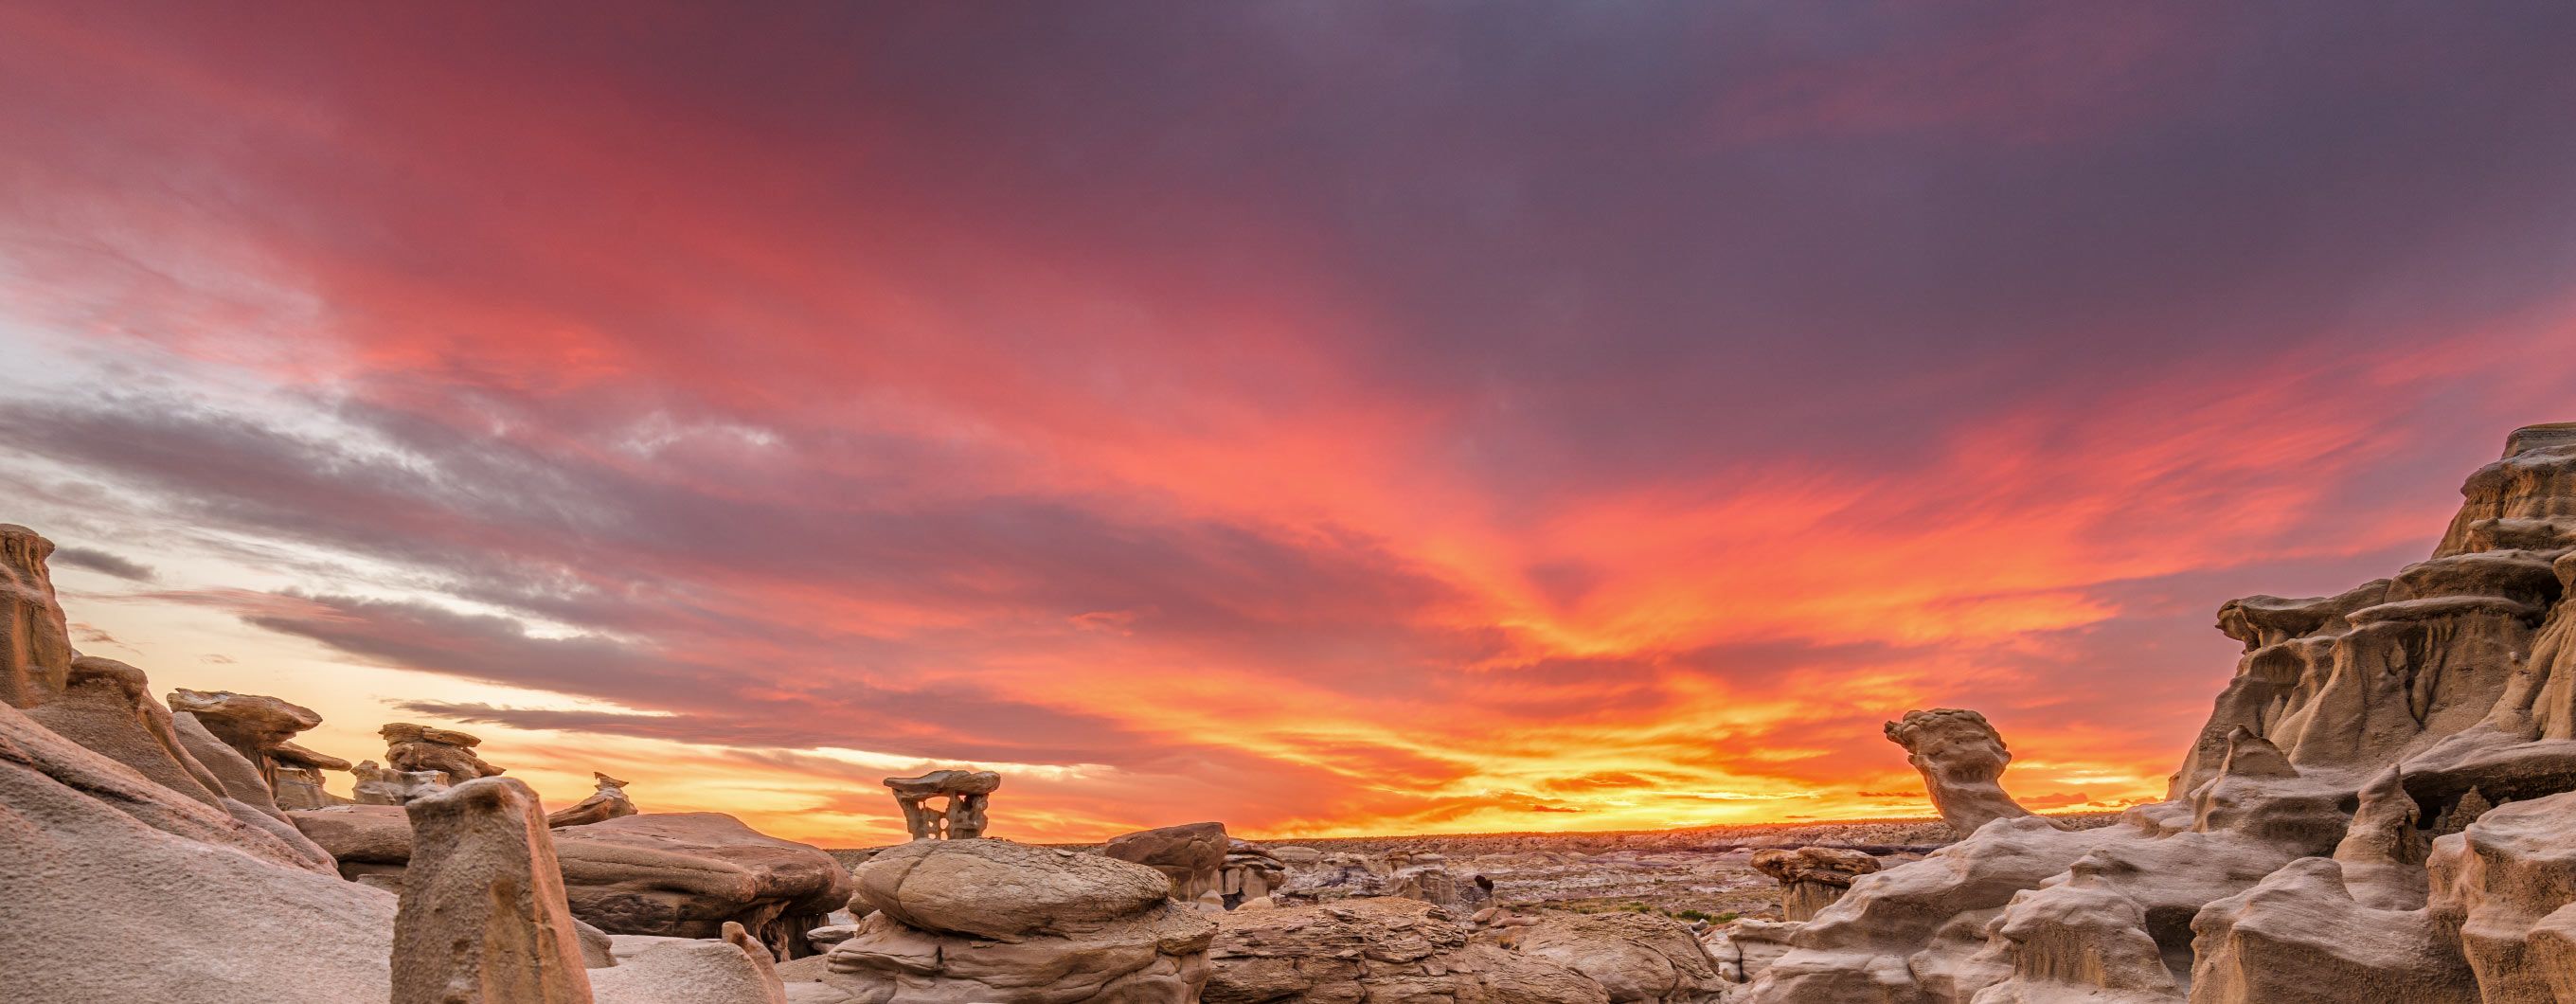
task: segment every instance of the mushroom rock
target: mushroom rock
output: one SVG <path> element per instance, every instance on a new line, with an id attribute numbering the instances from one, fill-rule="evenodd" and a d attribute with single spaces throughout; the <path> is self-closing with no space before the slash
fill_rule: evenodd
<path id="1" fill-rule="evenodd" d="M 591 1004 L 592 990 L 538 798 L 521 781 L 480 777 L 404 805 L 414 847 L 395 919 L 391 971 L 393 1004 Z"/>
<path id="2" fill-rule="evenodd" d="M 890 777 L 882 781 L 892 792 L 905 819 L 908 832 L 913 839 L 980 839 L 988 825 L 989 796 L 999 788 L 1002 778 L 995 772 L 946 769 L 908 778 Z M 943 803 L 935 808 L 928 802 L 939 798 Z"/>
<path id="3" fill-rule="evenodd" d="M 381 1004 L 390 994 L 387 967 L 396 904 L 393 895 L 344 881 L 324 867 L 304 867 L 280 838 L 50 731 L 13 707 L 0 707 L 0 957 L 9 999 L 62 1004 L 269 1004 L 288 999 L 326 1004 Z"/>
<path id="4" fill-rule="evenodd" d="M 1755 851 L 1749 865 L 1782 884 L 1783 920 L 1802 923 L 1841 897 L 1857 877 L 1882 870 L 1877 859 L 1862 851 L 1820 847 L 1773 849 Z"/>
<path id="5" fill-rule="evenodd" d="M 1231 844 L 1222 822 L 1202 822 L 1156 828 L 1113 837 L 1096 849 L 1100 855 L 1151 867 L 1169 877 L 1172 899 L 1193 903 L 1204 893 L 1219 892 Z"/>
<path id="6" fill-rule="evenodd" d="M 50 541 L 24 526 L 0 523 L 0 702 L 23 709 L 42 704 L 64 690 L 74 655 L 65 618 L 52 586 L 47 560 L 55 548 Z"/>
<path id="7" fill-rule="evenodd" d="M 318 808 L 338 802 L 323 789 L 319 770 L 347 771 L 351 764 L 292 743 L 292 737 L 319 725 L 323 719 L 312 710 L 273 697 L 222 692 L 203 692 L 180 688 L 169 693 L 169 705 L 175 711 L 195 716 L 207 730 L 256 766 L 280 807 L 291 809 Z"/>
<path id="8" fill-rule="evenodd" d="M 597 785 L 596 791 L 582 802 L 550 814 L 547 821 L 552 828 L 584 825 L 637 814 L 638 810 L 622 790 L 629 782 L 613 778 L 603 773 L 594 772 L 593 776 Z"/>
<path id="9" fill-rule="evenodd" d="M 1217 928 L 1208 914 L 1172 900 L 1170 879 L 1152 868 L 1103 856 L 988 839 L 924 840 L 886 850 L 857 869 L 858 896 L 875 910 L 828 953 L 824 982 L 856 1002 L 993 1002 L 997 1004 L 1065 1004 L 1197 1000 L 1208 979 L 1207 947 Z"/>
<path id="10" fill-rule="evenodd" d="M 649 934 L 699 938 L 715 937 L 727 921 L 737 922 L 785 959 L 812 954 L 803 932 L 822 925 L 852 896 L 852 874 L 824 851 L 810 845 L 767 836 L 726 815 L 711 813 L 657 813 L 629 815 L 562 829 L 554 835 L 575 915 L 613 934 Z"/>
<path id="11" fill-rule="evenodd" d="M 1720 1004 L 1732 989 L 1706 950 L 1683 924 L 1666 917 L 1633 912 L 1550 917 L 1523 930 L 1518 945 L 1523 956 L 1554 962 L 1587 977 L 1602 986 L 1612 1004 Z"/>
<path id="12" fill-rule="evenodd" d="M 444 775 L 444 783 L 452 784 L 483 777 L 500 775 L 506 771 L 482 760 L 471 750 L 482 741 L 467 733 L 409 723 L 391 723 L 382 727 L 380 733 L 388 744 L 386 765 L 397 771 L 408 772 L 434 771 Z"/>
<path id="13" fill-rule="evenodd" d="M 1607 1004 L 1612 998 L 1599 981 L 1557 962 L 1474 941 L 1447 909 L 1422 901 L 1397 898 L 1366 898 L 1306 906 L 1232 912 L 1217 916 L 1218 933 L 1206 956 L 1212 971 L 1201 999 L 1206 1004 L 1332 1004 L 1365 1001 L 1374 1004 Z"/>
<path id="14" fill-rule="evenodd" d="M 272 859 L 291 867 L 327 871 L 332 864 L 322 849 L 303 837 L 275 811 L 231 796 L 225 781 L 188 750 L 171 713 L 150 695 L 144 672 L 116 660 L 81 655 L 73 660 L 65 688 L 52 700 L 26 712 L 27 717 L 51 731 L 122 764 L 178 796 L 206 805 L 271 835 L 288 856 Z"/>
<path id="15" fill-rule="evenodd" d="M 371 761 L 363 761 L 351 768 L 355 781 L 353 787 L 353 804 L 399 806 L 413 799 L 446 788 L 441 779 L 446 775 L 437 771 L 399 771 L 382 767 Z"/>
<path id="16" fill-rule="evenodd" d="M 1885 737 L 1906 749 L 1910 763 L 1921 773 L 1939 816 L 1963 836 L 1995 819 L 2033 816 L 2002 790 L 1999 779 L 2012 758 L 2001 737 L 1979 712 L 1955 709 L 1907 712 L 1900 721 L 1884 724 Z"/>

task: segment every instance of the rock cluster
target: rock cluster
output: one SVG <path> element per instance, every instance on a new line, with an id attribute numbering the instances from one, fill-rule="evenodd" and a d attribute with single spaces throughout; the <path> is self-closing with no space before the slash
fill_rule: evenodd
<path id="1" fill-rule="evenodd" d="M 729 816 L 709 813 L 635 814 L 553 831 L 552 840 L 561 880 L 573 916 L 612 934 L 718 938 L 726 922 L 738 923 L 780 955 L 791 958 L 812 953 L 803 932 L 826 924 L 828 915 L 848 900 L 853 886 L 850 874 L 819 848 L 762 835 Z M 352 880 L 394 890 L 405 889 L 416 844 L 403 806 L 350 805 L 289 813 L 295 825 L 337 858 L 339 871 Z"/>
<path id="2" fill-rule="evenodd" d="M 982 837 L 988 825 L 989 797 L 1000 786 L 1001 778 L 994 772 L 946 769 L 914 777 L 888 777 L 882 782 L 892 791 L 912 839 L 974 839 Z M 941 801 L 936 807 L 929 804 L 933 798 Z"/>
<path id="3" fill-rule="evenodd" d="M 1787 921 L 1802 922 L 1813 918 L 1816 913 L 1840 898 L 1858 877 L 1882 870 L 1877 859 L 1861 851 L 1833 848 L 1809 847 L 1796 849 L 1771 849 L 1755 852 L 1749 861 L 1752 867 L 1779 882 L 1782 887 L 1782 916 Z"/>
<path id="4" fill-rule="evenodd" d="M 282 809 L 319 808 L 340 801 L 325 791 L 320 771 L 350 771 L 350 762 L 310 750 L 291 741 L 294 736 L 320 725 L 322 716 L 307 708 L 273 697 L 222 692 L 202 692 L 179 687 L 168 695 L 169 706 L 175 713 L 192 716 L 212 734 L 252 763 Z"/>
<path id="5" fill-rule="evenodd" d="M 859 1004 L 923 1002 L 1053 1004 L 1195 1001 L 1210 977 L 1207 950 L 1216 928 L 1204 913 L 1172 901 L 1170 877 L 1154 869 L 1113 858 L 989 839 L 920 841 L 886 850 L 859 868 L 857 900 L 872 910 L 847 937 L 829 950 L 823 984 L 840 999 Z"/>
<path id="6" fill-rule="evenodd" d="M 2468 479 L 2464 506 L 2430 559 L 2331 597 L 2249 597 L 2221 607 L 2218 627 L 2246 647 L 2233 677 L 2171 782 L 2169 801 L 2130 809 L 2114 827 L 2064 831 L 2014 805 L 1996 783 L 2008 755 L 1982 719 L 1951 711 L 1910 714 L 1888 732 L 1908 749 L 1946 819 L 1972 833 L 1922 860 L 1855 879 L 1843 900 L 1787 934 L 1790 949 L 1756 972 L 1744 998 L 1754 1004 L 1849 1000 L 1915 1004 L 2038 1004 L 2042 1002 L 2533 1002 L 2576 999 L 2569 949 L 2576 922 L 2576 658 L 2576 424 L 2518 430 L 2503 457 Z"/>
<path id="7" fill-rule="evenodd" d="M 1557 962 L 1474 941 L 1448 910 L 1423 901 L 1398 898 L 1353 898 L 1318 905 L 1229 912 L 1216 918 L 1219 931 L 1207 954 L 1213 969 L 1202 1000 L 1209 1004 L 1604 1004 L 1612 999 L 1599 981 Z"/>
<path id="8" fill-rule="evenodd" d="M 439 783 L 451 785 L 478 778 L 503 774 L 505 770 L 485 762 L 473 752 L 473 747 L 480 745 L 480 738 L 463 732 L 408 723 L 389 723 L 379 731 L 388 744 L 386 764 L 392 769 L 401 772 L 434 772 L 440 775 Z"/>
<path id="9" fill-rule="evenodd" d="M 547 818 L 547 826 L 555 828 L 584 825 L 637 814 L 639 810 L 623 791 L 628 782 L 595 771 L 593 775 L 597 787 L 592 795 L 571 807 L 553 812 Z"/>

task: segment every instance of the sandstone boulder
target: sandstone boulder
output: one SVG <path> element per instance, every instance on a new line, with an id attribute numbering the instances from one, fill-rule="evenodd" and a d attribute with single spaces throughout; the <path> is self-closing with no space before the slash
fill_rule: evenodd
<path id="1" fill-rule="evenodd" d="M 276 835 L 146 778 L 132 769 L 56 735 L 14 708 L 0 707 L 0 957 L 9 999 L 52 1004 L 272 1004 L 283 999 L 331 1004 L 380 1004 L 390 998 L 387 970 L 396 900 L 384 892 L 343 881 L 327 870 L 282 863 L 298 859 Z"/>
<path id="2" fill-rule="evenodd" d="M 886 850 L 858 869 L 858 897 L 874 908 L 852 935 L 830 949 L 824 982 L 857 1004 L 1113 1004 L 1186 1004 L 1197 999 L 1208 977 L 1206 950 L 1216 928 L 1199 910 L 1171 901 L 1169 879 L 1151 868 L 1101 856 L 986 839 L 915 842 Z"/>
<path id="3" fill-rule="evenodd" d="M 591 986 L 537 797 L 521 781 L 483 777 L 410 802 L 403 808 L 411 825 L 413 851 L 399 902 L 391 961 L 393 1004 L 591 1004 Z"/>
<path id="4" fill-rule="evenodd" d="M 597 789 L 591 796 L 573 806 L 550 814 L 547 821 L 549 826 L 555 828 L 584 825 L 637 814 L 638 810 L 623 790 L 629 782 L 594 772 Z"/>
<path id="5" fill-rule="evenodd" d="M 1172 899 L 1193 903 L 1202 894 L 1219 890 L 1231 843 L 1222 822 L 1203 822 L 1156 828 L 1111 838 L 1097 850 L 1102 855 L 1151 867 L 1170 878 Z"/>
<path id="6" fill-rule="evenodd" d="M 323 719 L 310 709 L 272 697 L 221 692 L 202 692 L 181 688 L 172 691 L 168 699 L 173 710 L 193 715 L 211 732 L 255 766 L 283 809 L 317 808 L 336 802 L 323 791 L 319 771 L 347 771 L 351 763 L 293 744 L 292 737 L 319 725 Z"/>
<path id="7" fill-rule="evenodd" d="M 233 798 L 222 778 L 190 752 L 172 715 L 150 695 L 145 675 L 138 669 L 114 660 L 84 656 L 74 659 L 63 689 L 51 701 L 25 712 L 30 719 L 55 733 L 116 761 L 173 794 L 221 811 L 242 823 L 268 833 L 275 842 L 261 842 L 259 854 L 273 847 L 284 854 L 270 859 L 290 867 L 327 871 L 332 863 L 320 848 L 295 831 L 274 809 Z"/>
<path id="8" fill-rule="evenodd" d="M 47 562 L 55 545 L 26 527 L 0 523 L 0 702 L 23 709 L 42 704 L 64 689 L 73 655 L 66 619 L 56 599 Z"/>
<path id="9" fill-rule="evenodd" d="M 388 744 L 386 764 L 393 770 L 404 772 L 438 772 L 444 784 L 454 784 L 482 777 L 500 775 L 506 771 L 483 761 L 472 749 L 481 744 L 480 738 L 463 732 L 408 723 L 389 723 L 379 731 Z"/>
<path id="10" fill-rule="evenodd" d="M 1963 836 L 1996 819 L 2034 815 L 2003 791 L 1999 779 L 2012 758 L 2001 737 L 1979 712 L 1947 708 L 1908 712 L 1899 721 L 1885 723 L 1885 737 L 1906 749 L 1910 763 L 1922 774 L 1937 813 Z"/>
<path id="11" fill-rule="evenodd" d="M 1723 1001 L 1730 988 L 1714 961 L 1685 925 L 1664 916 L 1633 913 L 1552 916 L 1527 928 L 1518 941 L 1523 956 L 1555 962 L 1600 984 L 1610 1001 L 1643 1004 L 1716 1004 Z"/>
<path id="12" fill-rule="evenodd" d="M 1841 897 L 1857 877 L 1882 870 L 1878 860 L 1863 851 L 1808 846 L 1800 849 L 1768 849 L 1755 852 L 1750 861 L 1752 867 L 1782 884 L 1783 920 L 1803 923 Z"/>
<path id="13" fill-rule="evenodd" d="M 1319 905 L 1226 913 L 1216 918 L 1220 929 L 1207 957 L 1213 970 L 1202 1000 L 1210 1004 L 1606 1004 L 1611 999 L 1600 983 L 1560 964 L 1473 941 L 1447 910 L 1419 900 L 1373 898 L 1343 900 Z"/>

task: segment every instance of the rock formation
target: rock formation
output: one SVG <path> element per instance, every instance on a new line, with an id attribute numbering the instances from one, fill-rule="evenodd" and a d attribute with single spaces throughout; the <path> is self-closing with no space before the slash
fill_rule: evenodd
<path id="1" fill-rule="evenodd" d="M 858 897 L 875 910 L 828 953 L 824 983 L 854 1004 L 927 1003 L 1060 1004 L 1194 1001 L 1208 978 L 1207 946 L 1216 929 L 1205 913 L 1171 900 L 1171 880 L 1153 869 L 1107 857 L 985 839 L 916 842 L 884 851 L 858 869 Z"/>
<path id="2" fill-rule="evenodd" d="M 1657 914 L 1621 913 L 1552 916 L 1528 927 L 1517 941 L 1522 955 L 1557 963 L 1599 983 L 1613 1004 L 1720 1004 L 1732 987 L 1719 973 L 1714 961 L 1685 925 Z"/>
<path id="3" fill-rule="evenodd" d="M 144 777 L 136 770 L 55 734 L 13 707 L 0 707 L 0 958 L 8 999 L 53 1004 L 272 1004 L 285 998 L 331 1004 L 375 1004 L 389 999 L 388 965 L 395 897 L 342 880 L 325 866 L 309 867 L 278 835 Z"/>
<path id="4" fill-rule="evenodd" d="M 1340 853 L 1323 855 L 1319 861 L 1288 876 L 1272 897 L 1285 903 L 1312 904 L 1349 898 L 1392 897 L 1415 899 L 1471 913 L 1493 902 L 1491 885 L 1479 876 L 1462 876 L 1448 869 L 1443 856 L 1396 851 L 1380 855 Z"/>
<path id="5" fill-rule="evenodd" d="M 988 824 L 987 814 L 989 797 L 1000 786 L 1000 776 L 993 772 L 946 769 L 908 778 L 885 778 L 883 783 L 892 791 L 912 839 L 980 839 Z M 926 804 L 934 797 L 944 803 L 936 808 Z"/>
<path id="6" fill-rule="evenodd" d="M 1473 941 L 1449 911 L 1422 901 L 1397 898 L 1363 898 L 1309 906 L 1231 912 L 1217 916 L 1219 932 L 1207 955 L 1213 970 L 1202 999 L 1207 1004 L 1609 1004 L 1611 998 L 1598 981 L 1556 962 Z"/>
<path id="7" fill-rule="evenodd" d="M 1880 872 L 1880 862 L 1865 852 L 1835 848 L 1809 847 L 1792 850 L 1776 849 L 1757 851 L 1750 860 L 1751 866 L 1782 884 L 1782 919 L 1793 922 L 1806 922 L 1822 909 L 1839 899 L 1859 876 Z"/>
<path id="8" fill-rule="evenodd" d="M 35 707 L 59 693 L 66 685 L 73 654 L 66 619 L 56 599 L 47 561 L 55 545 L 28 528 L 12 524 L 0 524 L 0 702 L 22 709 Z"/>
<path id="9" fill-rule="evenodd" d="M 1938 814 L 1964 837 L 1993 819 L 2033 816 L 2002 790 L 2000 777 L 2012 758 L 2002 739 L 1980 713 L 1956 709 L 1907 712 L 1900 721 L 1885 723 L 1885 736 L 1907 750 L 1909 762 L 1921 773 Z"/>
<path id="10" fill-rule="evenodd" d="M 1857 879 L 1841 901 L 1789 935 L 1792 948 L 1763 970 L 1745 995 L 1754 1004 L 1852 1000 L 1915 1004 L 2033 1004 L 2058 1001 L 2195 1002 L 2531 1002 L 2576 999 L 2568 949 L 2576 940 L 2576 740 L 2576 425 L 2518 430 L 2502 459 L 2469 478 L 2462 509 L 2430 559 L 2332 597 L 2249 597 L 2222 606 L 2218 626 L 2246 650 L 2172 782 L 2169 801 L 2130 809 L 2114 827 L 2065 832 L 2026 815 L 1994 784 L 2007 757 L 1989 729 L 1963 712 L 1911 713 L 1888 734 L 1907 747 L 1946 818 L 1970 835 L 1926 858 Z"/>
<path id="11" fill-rule="evenodd" d="M 442 775 L 441 783 L 452 785 L 477 778 L 500 775 L 506 771 L 482 760 L 472 750 L 482 742 L 478 737 L 462 732 L 407 723 L 389 723 L 379 731 L 388 743 L 386 764 L 394 770 L 404 772 L 436 772 Z"/>
<path id="12" fill-rule="evenodd" d="M 522 782 L 505 778 L 480 778 L 412 801 L 405 806 L 414 847 L 398 906 L 391 961 L 393 1004 L 590 1004 L 591 988 L 539 801 Z"/>
<path id="13" fill-rule="evenodd" d="M 575 915 L 613 934 L 649 934 L 696 938 L 718 937 L 725 922 L 739 923 L 783 959 L 812 954 L 803 932 L 828 923 L 828 915 L 850 899 L 854 886 L 852 875 L 828 854 L 813 846 L 760 834 L 733 817 L 714 813 L 655 813 L 624 816 L 558 830 L 554 835 Z"/>
<path id="14" fill-rule="evenodd" d="M 552 841 L 573 916 L 612 934 L 700 938 L 719 937 L 726 922 L 737 922 L 783 957 L 792 958 L 811 953 L 803 932 L 826 924 L 826 917 L 851 897 L 851 875 L 827 854 L 808 845 L 767 837 L 728 816 L 706 813 L 632 815 L 553 832 Z M 396 806 L 352 805 L 289 813 L 296 826 L 338 858 L 340 872 L 352 880 L 397 890 L 405 888 L 413 843 L 406 814 Z"/>
<path id="15" fill-rule="evenodd" d="M 443 773 L 436 771 L 399 771 L 380 767 L 374 760 L 363 761 L 351 768 L 354 778 L 352 805 L 403 805 L 413 799 L 444 789 Z"/>
<path id="16" fill-rule="evenodd" d="M 613 778 L 603 773 L 594 772 L 593 776 L 597 785 L 594 794 L 573 806 L 550 814 L 547 820 L 549 827 L 579 826 L 637 814 L 638 810 L 625 794 L 623 789 L 629 782 Z"/>
<path id="17" fill-rule="evenodd" d="M 1247 902 L 1267 900 L 1273 891 L 1285 885 L 1287 866 L 1261 845 L 1240 839 L 1230 839 L 1217 890 L 1229 906 L 1238 906 Z"/>
<path id="18" fill-rule="evenodd" d="M 121 763 L 168 792 L 203 804 L 274 836 L 289 856 L 271 859 L 291 867 L 327 871 L 331 863 L 325 852 L 294 830 L 270 800 L 267 790 L 245 769 L 230 784 L 189 749 L 171 713 L 150 695 L 146 674 L 132 666 L 104 658 L 81 656 L 73 660 L 63 689 L 46 703 L 28 711 L 26 716 L 52 732 Z M 218 762 L 229 764 L 239 758 L 226 751 Z"/>
<path id="19" fill-rule="evenodd" d="M 1222 822 L 1203 822 L 1157 828 L 1110 838 L 1097 851 L 1102 855 L 1151 867 L 1170 878 L 1172 899 L 1193 903 L 1203 894 L 1219 890 L 1231 843 Z"/>
<path id="20" fill-rule="evenodd" d="M 349 762 L 293 744 L 292 737 L 319 725 L 323 719 L 310 709 L 272 697 L 221 692 L 202 692 L 182 688 L 171 691 L 168 702 L 173 711 L 194 716 L 208 731 L 253 763 L 283 809 L 317 808 L 338 802 L 323 791 L 319 770 L 348 771 Z"/>

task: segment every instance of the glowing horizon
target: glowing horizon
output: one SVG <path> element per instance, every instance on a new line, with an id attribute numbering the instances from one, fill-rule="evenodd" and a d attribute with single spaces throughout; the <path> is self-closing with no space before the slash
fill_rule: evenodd
<path id="1" fill-rule="evenodd" d="M 731 811 L 766 832 L 843 847 L 902 838 L 882 776 L 948 765 L 1003 770 L 994 835 L 1064 841 L 1213 818 L 1250 837 L 1669 828 L 1720 823 L 1929 815 L 1918 781 L 1878 725 L 1915 707 L 1980 709 L 2017 754 L 2006 786 L 2043 811 L 2156 799 L 2235 658 L 2211 614 L 2236 595 L 2333 593 L 2431 552 L 2466 476 L 2517 426 L 2576 413 L 2576 129 L 2570 10 L 2491 18 L 2348 10 L 2322 35 L 2299 12 L 2248 7 L 1722 10 L 1632 5 L 1470 11 L 1357 5 L 623 8 L 616 22 L 514 8 L 63 11 L 0 0 L 0 517 L 46 533 L 78 645 L 176 686 L 277 695 L 326 716 L 304 745 L 359 761 L 389 720 L 459 727 L 557 806 L 613 773 L 646 811 Z"/>

